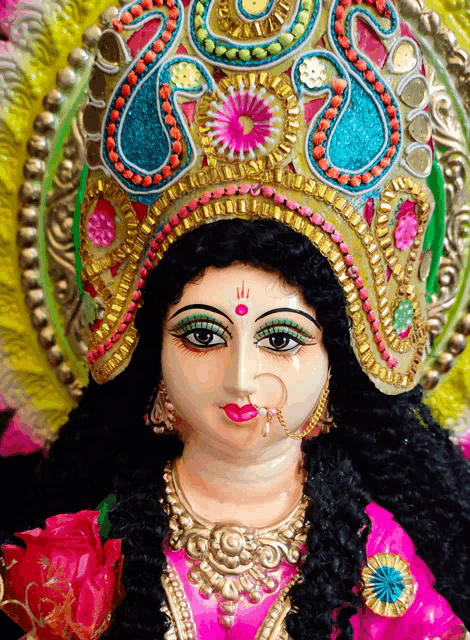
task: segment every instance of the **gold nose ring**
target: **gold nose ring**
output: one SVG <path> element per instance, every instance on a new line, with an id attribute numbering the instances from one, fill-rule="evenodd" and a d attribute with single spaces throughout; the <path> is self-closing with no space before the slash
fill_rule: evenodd
<path id="1" fill-rule="evenodd" d="M 253 403 L 248 393 L 247 395 L 249 402 L 259 410 L 259 414 L 264 417 L 264 416 L 268 417 L 266 423 L 262 431 L 262 436 L 265 437 L 269 434 L 271 421 L 274 415 L 281 411 L 281 410 L 285 405 L 287 401 L 287 389 L 284 383 L 280 377 L 274 374 L 270 373 L 261 373 L 254 376 L 254 380 L 262 376 L 270 376 L 276 378 L 282 386 L 283 396 L 282 394 L 281 404 L 277 407 L 273 409 L 269 409 L 266 407 L 259 407 Z"/>

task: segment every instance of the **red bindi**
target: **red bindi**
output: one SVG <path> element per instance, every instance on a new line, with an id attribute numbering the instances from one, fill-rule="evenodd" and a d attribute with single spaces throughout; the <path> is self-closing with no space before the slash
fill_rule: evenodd
<path id="1" fill-rule="evenodd" d="M 240 304 L 236 307 L 235 311 L 237 315 L 243 316 L 247 314 L 248 313 L 248 309 L 246 305 L 242 304 Z"/>

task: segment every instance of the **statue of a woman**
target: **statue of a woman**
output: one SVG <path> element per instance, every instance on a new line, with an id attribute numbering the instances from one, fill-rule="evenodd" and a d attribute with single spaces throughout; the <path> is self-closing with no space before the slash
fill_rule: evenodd
<path id="1" fill-rule="evenodd" d="M 334 0 L 327 13 L 316 1 L 235 4 L 198 0 L 185 7 L 177 0 L 143 0 L 116 10 L 110 28 L 102 34 L 84 113 L 90 170 L 81 210 L 80 232 L 83 288 L 89 329 L 90 385 L 48 453 L 32 497 L 28 520 L 50 516 L 41 526 L 11 538 L 3 548 L 2 609 L 36 640 L 94 640 L 101 636 L 122 640 L 396 638 L 463 640 L 470 621 L 470 474 L 467 461 L 422 403 L 418 382 L 426 347 L 425 292 L 430 263 L 425 237 L 434 202 L 426 180 L 433 168 L 425 80 L 418 44 L 389 1 Z"/>

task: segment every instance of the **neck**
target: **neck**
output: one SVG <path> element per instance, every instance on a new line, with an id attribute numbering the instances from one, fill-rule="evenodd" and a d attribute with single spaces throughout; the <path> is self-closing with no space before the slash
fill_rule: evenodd
<path id="1" fill-rule="evenodd" d="M 176 470 L 178 481 L 188 503 L 196 514 L 213 523 L 238 522 L 251 527 L 263 528 L 275 524 L 290 514 L 302 496 L 303 478 L 301 444 L 298 440 L 284 439 L 257 453 L 238 452 L 231 454 L 206 441 L 199 436 L 193 435 L 186 438 L 182 457 L 177 461 Z"/>

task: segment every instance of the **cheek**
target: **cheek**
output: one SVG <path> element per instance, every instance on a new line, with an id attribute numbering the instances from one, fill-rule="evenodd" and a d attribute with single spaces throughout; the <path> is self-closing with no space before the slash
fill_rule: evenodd
<path id="1" fill-rule="evenodd" d="M 193 393 L 198 395 L 216 390 L 219 385 L 221 377 L 221 364 L 216 352 L 203 354 L 183 349 L 170 337 L 164 337 L 162 352 L 162 374 L 167 384 L 167 390 L 173 389 L 173 396 L 177 395 Z"/>

